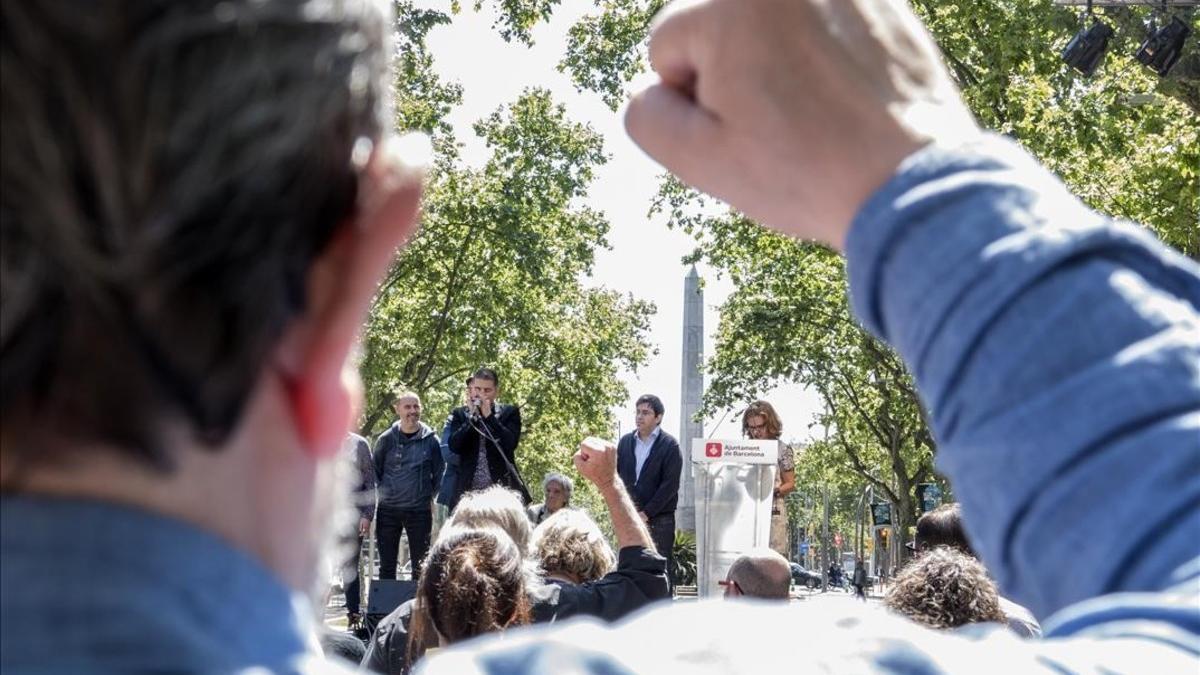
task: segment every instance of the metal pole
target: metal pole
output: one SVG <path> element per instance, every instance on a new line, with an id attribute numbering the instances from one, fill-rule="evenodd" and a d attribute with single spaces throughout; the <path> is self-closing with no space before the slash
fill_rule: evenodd
<path id="1" fill-rule="evenodd" d="M 823 590 L 827 592 L 828 588 L 829 550 L 831 546 L 829 531 L 830 507 L 828 485 L 823 486 L 824 508 L 822 531 L 822 574 L 824 581 Z"/>

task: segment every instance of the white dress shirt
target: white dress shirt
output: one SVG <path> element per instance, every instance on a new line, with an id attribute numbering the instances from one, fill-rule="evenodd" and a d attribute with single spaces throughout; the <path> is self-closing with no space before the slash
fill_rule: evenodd
<path id="1" fill-rule="evenodd" d="M 644 442 L 638 433 L 634 431 L 635 442 L 635 446 L 634 450 L 636 463 L 635 480 L 639 479 L 644 465 L 649 455 L 651 448 L 655 442 L 660 433 L 661 427 L 657 425 Z"/>

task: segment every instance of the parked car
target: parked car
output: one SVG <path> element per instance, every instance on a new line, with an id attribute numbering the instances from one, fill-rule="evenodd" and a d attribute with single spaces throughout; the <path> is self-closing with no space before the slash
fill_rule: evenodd
<path id="1" fill-rule="evenodd" d="M 823 579 L 821 575 L 806 569 L 798 563 L 790 563 L 792 583 L 797 586 L 804 586 L 813 589 L 821 587 L 823 583 Z"/>

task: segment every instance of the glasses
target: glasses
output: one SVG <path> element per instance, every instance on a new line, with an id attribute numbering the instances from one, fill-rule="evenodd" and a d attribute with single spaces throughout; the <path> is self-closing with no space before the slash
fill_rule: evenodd
<path id="1" fill-rule="evenodd" d="M 724 580 L 719 580 L 718 584 L 725 588 L 725 594 L 730 595 L 732 590 L 734 595 L 745 595 L 736 581 L 726 579 Z"/>

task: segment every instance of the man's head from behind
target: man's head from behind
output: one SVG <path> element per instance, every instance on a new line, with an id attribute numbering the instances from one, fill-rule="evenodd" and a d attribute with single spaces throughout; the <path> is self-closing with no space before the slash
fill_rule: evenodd
<path id="1" fill-rule="evenodd" d="M 786 600 L 789 596 L 791 573 L 788 561 L 775 551 L 768 549 L 754 549 L 738 557 L 731 566 L 722 584 L 725 588 L 725 597 L 747 597 L 777 600 Z"/>
<path id="2" fill-rule="evenodd" d="M 383 135 L 389 122 L 387 19 L 375 4 L 351 2 L 70 2 L 4 3 L 0 50 L 5 78 L 2 97 L 3 134 L 0 146 L 0 307 L 0 399 L 4 439 L 0 475 L 4 487 L 121 500 L 195 520 L 245 547 L 256 547 L 249 520 L 280 534 L 258 552 L 293 582 L 308 561 L 283 540 L 305 538 L 288 529 L 319 510 L 312 502 L 324 488 L 324 466 L 340 445 L 361 393 L 343 371 L 375 285 L 414 221 L 420 181 L 399 174 Z M 237 510 L 259 506 L 265 511 L 238 524 Z M 291 509 L 295 522 L 266 524 Z M 254 495 L 237 481 L 261 481 Z M 213 489 L 228 497 L 213 507 Z"/>
<path id="3" fill-rule="evenodd" d="M 975 557 L 975 554 L 967 538 L 960 506 L 957 502 L 942 505 L 922 515 L 917 523 L 913 547 L 918 554 L 943 546 L 953 548 Z"/>

